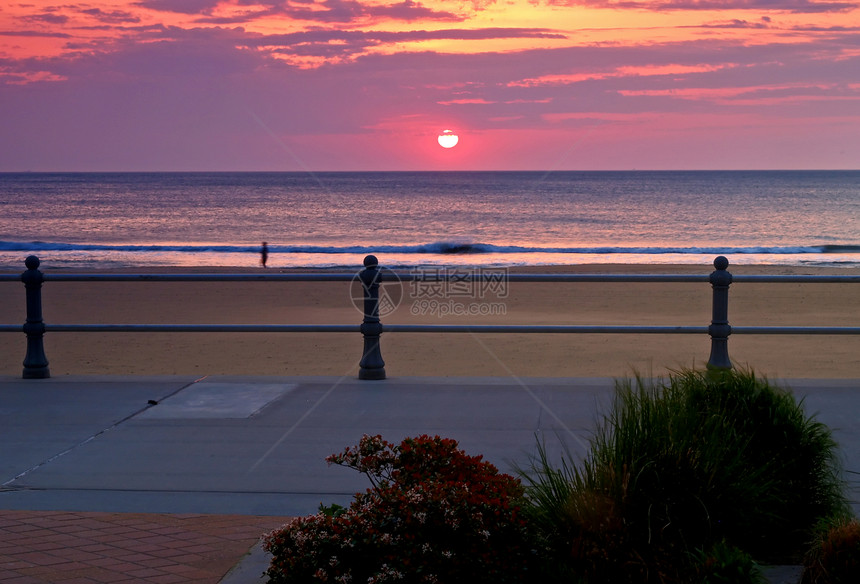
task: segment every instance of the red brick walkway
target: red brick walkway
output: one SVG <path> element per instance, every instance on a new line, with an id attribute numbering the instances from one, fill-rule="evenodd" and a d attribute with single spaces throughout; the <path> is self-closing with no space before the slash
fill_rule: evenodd
<path id="1" fill-rule="evenodd" d="M 4 584 L 90 584 L 124 582 L 203 584 L 217 584 L 265 533 L 285 523 L 288 518 L 232 515 L 99 513 L 93 512 L 44 512 L 0 510 L 0 581 Z"/>

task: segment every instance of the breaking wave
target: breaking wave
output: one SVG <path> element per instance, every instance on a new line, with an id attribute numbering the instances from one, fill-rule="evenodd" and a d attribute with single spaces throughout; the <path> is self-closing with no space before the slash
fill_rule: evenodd
<path id="1" fill-rule="evenodd" d="M 641 255 L 684 254 L 833 254 L 860 253 L 860 244 L 852 245 L 745 246 L 720 247 L 716 246 L 666 247 L 655 246 L 637 247 L 613 246 L 551 247 L 515 246 L 449 241 L 409 245 L 386 245 L 372 246 L 364 245 L 342 246 L 288 245 L 269 245 L 269 253 L 296 254 L 319 254 L 324 255 L 386 253 L 428 255 L 513 254 L 637 254 Z M 123 252 L 224 253 L 259 253 L 259 245 L 184 245 L 162 244 L 102 244 L 34 241 L 30 242 L 0 241 L 0 251 L 37 253 L 45 251 L 84 252 L 90 251 Z"/>

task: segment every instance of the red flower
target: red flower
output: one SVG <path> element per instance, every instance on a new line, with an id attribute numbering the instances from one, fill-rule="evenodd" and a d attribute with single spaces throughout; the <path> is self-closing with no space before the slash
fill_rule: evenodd
<path id="1" fill-rule="evenodd" d="M 501 473 L 480 456 L 467 456 L 454 440 L 425 436 L 405 439 L 397 446 L 377 436 L 363 436 L 358 445 L 326 458 L 329 463 L 350 467 L 368 476 L 373 488 L 356 495 L 349 508 L 322 507 L 317 515 L 293 522 L 266 538 L 265 545 L 274 558 L 267 573 L 273 583 L 293 583 L 345 579 L 380 582 L 399 576 L 413 582 L 518 582 L 530 564 L 525 523 L 520 515 L 524 489 L 517 479 Z"/>

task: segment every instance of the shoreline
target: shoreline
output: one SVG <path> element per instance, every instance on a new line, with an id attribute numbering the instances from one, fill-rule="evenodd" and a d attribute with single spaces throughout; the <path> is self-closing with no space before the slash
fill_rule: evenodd
<path id="1" fill-rule="evenodd" d="M 594 263 L 498 266 L 477 264 L 467 265 L 447 265 L 417 264 L 409 266 L 395 266 L 390 270 L 407 272 L 414 269 L 451 269 L 462 270 L 507 271 L 511 273 L 614 273 L 641 273 L 645 274 L 678 273 L 706 274 L 714 269 L 712 263 L 624 263 L 596 262 Z M 152 274 L 192 273 L 196 274 L 251 273 L 255 274 L 276 273 L 346 273 L 360 270 L 362 266 L 358 264 L 354 265 L 306 267 L 262 267 L 258 265 L 230 266 L 208 265 L 132 266 L 97 268 L 87 268 L 47 266 L 43 263 L 39 269 L 45 273 L 80 274 L 131 274 L 135 273 Z M 860 265 L 837 266 L 779 264 L 730 263 L 728 271 L 749 274 L 860 274 Z M 0 274 L 21 274 L 25 269 L 23 256 L 20 269 L 9 267 L 0 267 Z"/>
<path id="2" fill-rule="evenodd" d="M 673 369 L 705 366 L 711 345 L 707 335 L 671 334 L 554 334 L 390 333 L 382 333 L 382 352 L 388 376 L 623 377 L 635 374 L 662 375 Z M 363 340 L 358 333 L 55 333 L 45 335 L 45 349 L 53 377 L 75 374 L 166 375 L 174 374 L 227 375 L 357 375 Z M 47 282 L 43 287 L 43 315 L 46 323 L 341 324 L 359 324 L 363 316 L 353 303 L 350 282 Z M 463 295 L 463 289 L 442 293 L 403 282 L 397 309 L 383 317 L 383 324 L 614 324 L 707 326 L 711 318 L 711 286 L 706 283 L 507 283 L 506 288 Z M 852 284 L 801 284 L 735 283 L 729 293 L 729 322 L 735 326 L 860 326 L 860 295 Z M 729 355 L 736 367 L 746 367 L 772 378 L 860 378 L 860 335 L 736 335 L 729 338 Z M 508 273 L 707 274 L 714 269 L 709 265 L 584 264 L 568 266 L 511 267 Z M 346 272 L 342 269 L 233 268 L 197 266 L 193 268 L 128 268 L 108 270 L 44 270 L 46 274 L 96 273 L 245 273 Z M 732 274 L 860 274 L 860 268 L 834 268 L 773 265 L 729 265 Z M 22 333 L 0 333 L 0 374 L 19 376 L 27 342 Z M 17 324 L 25 319 L 23 286 L 16 282 L 0 282 L 0 324 Z M 453 314 L 452 307 L 465 306 L 464 314 Z M 19 275 L 23 270 L 1 272 Z"/>

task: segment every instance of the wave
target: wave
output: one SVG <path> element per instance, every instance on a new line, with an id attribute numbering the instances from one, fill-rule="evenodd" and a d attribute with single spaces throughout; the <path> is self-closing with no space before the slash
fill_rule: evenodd
<path id="1" fill-rule="evenodd" d="M 412 254 L 439 255 L 497 254 L 636 254 L 644 255 L 677 254 L 780 254 L 784 255 L 801 254 L 835 254 L 860 253 L 860 244 L 835 245 L 757 246 L 731 246 L 727 247 L 705 246 L 639 246 L 635 247 L 615 246 L 553 247 L 510 246 L 449 241 L 413 245 L 351 246 L 269 245 L 269 253 L 296 254 Z M 197 253 L 259 253 L 259 245 L 182 245 L 160 244 L 102 244 L 34 241 L 30 242 L 0 241 L 0 251 L 37 253 L 47 251 L 70 252 L 86 252 L 91 251 L 144 253 L 148 252 Z"/>

